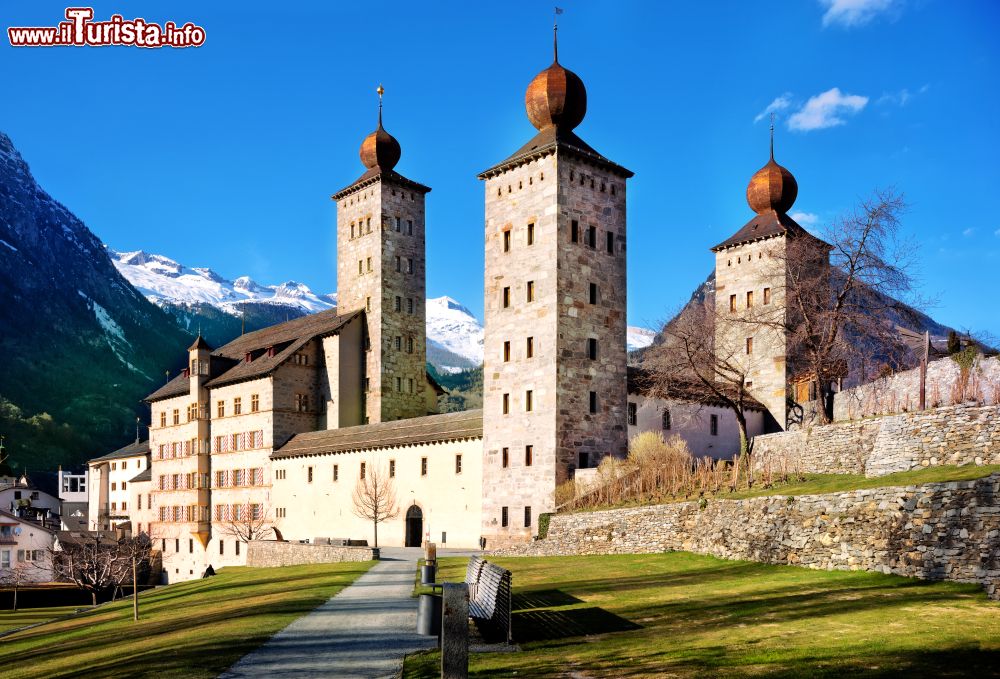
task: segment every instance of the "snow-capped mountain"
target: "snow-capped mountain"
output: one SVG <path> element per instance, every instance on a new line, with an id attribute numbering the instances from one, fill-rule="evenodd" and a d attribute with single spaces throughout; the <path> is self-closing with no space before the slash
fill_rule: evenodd
<path id="1" fill-rule="evenodd" d="M 653 342 L 656 334 L 655 331 L 646 328 L 634 326 L 628 326 L 627 331 L 627 351 L 633 351 L 650 346 Z"/>
<path id="2" fill-rule="evenodd" d="M 305 313 L 313 313 L 331 308 L 336 305 L 336 295 L 316 295 L 304 284 L 290 281 L 277 285 L 261 285 L 245 276 L 229 281 L 208 268 L 188 267 L 162 255 L 150 254 L 143 251 L 119 252 L 109 249 L 108 252 L 117 269 L 148 299 L 161 306 L 165 303 L 194 305 L 208 304 L 234 315 L 241 314 L 241 304 L 249 302 L 279 305 L 298 309 Z"/>
<path id="3" fill-rule="evenodd" d="M 239 331 L 245 313 L 248 331 L 285 319 L 336 307 L 336 293 L 317 294 L 304 284 L 291 281 L 277 285 L 263 285 L 246 276 L 230 281 L 208 268 L 189 267 L 167 257 L 142 251 L 118 252 L 109 248 L 108 252 L 117 270 L 151 301 L 170 313 L 189 330 L 202 329 L 211 342 L 213 332 L 219 342 Z M 454 298 L 444 296 L 427 300 L 427 360 L 442 372 L 451 373 L 479 366 L 483 361 L 484 327 L 471 311 Z M 627 347 L 629 351 L 650 345 L 656 333 L 645 328 L 629 327 Z"/>

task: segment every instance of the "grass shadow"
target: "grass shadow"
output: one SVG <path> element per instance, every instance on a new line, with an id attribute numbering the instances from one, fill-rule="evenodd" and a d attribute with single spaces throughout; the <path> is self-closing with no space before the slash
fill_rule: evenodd
<path id="1" fill-rule="evenodd" d="M 515 593 L 512 597 L 512 610 L 516 611 L 565 606 L 581 603 L 583 601 L 559 589 L 547 589 Z"/>
<path id="2" fill-rule="evenodd" d="M 511 614 L 514 640 L 518 643 L 621 632 L 638 630 L 643 627 L 599 607 L 587 607 L 561 610 L 542 610 L 522 611 Z"/>

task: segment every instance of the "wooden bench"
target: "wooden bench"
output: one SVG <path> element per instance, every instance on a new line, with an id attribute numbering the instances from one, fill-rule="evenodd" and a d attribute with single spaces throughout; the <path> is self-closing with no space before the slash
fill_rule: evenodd
<path id="1" fill-rule="evenodd" d="M 474 594 L 470 591 L 469 613 L 487 640 L 502 640 L 506 643 L 511 644 L 511 572 L 488 562 L 482 562 Z M 471 559 L 469 572 L 472 571 Z"/>
<path id="2" fill-rule="evenodd" d="M 470 602 L 475 598 L 476 587 L 478 583 L 482 568 L 486 562 L 480 556 L 472 556 L 469 560 L 465 581 L 469 589 Z"/>

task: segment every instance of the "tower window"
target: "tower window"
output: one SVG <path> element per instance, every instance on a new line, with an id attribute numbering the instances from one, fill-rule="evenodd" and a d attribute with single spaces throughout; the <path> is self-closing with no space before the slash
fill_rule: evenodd
<path id="1" fill-rule="evenodd" d="M 583 469 L 589 468 L 589 452 L 583 451 L 579 453 L 578 464 L 578 468 Z"/>
<path id="2" fill-rule="evenodd" d="M 407 313 L 409 314 L 413 314 L 414 312 L 414 302 L 413 298 L 407 298 Z"/>
<path id="3" fill-rule="evenodd" d="M 597 304 L 598 296 L 598 286 L 594 283 L 590 283 L 589 290 L 589 303 L 593 305 Z"/>
<path id="4" fill-rule="evenodd" d="M 534 281 L 528 281 L 526 287 L 526 302 L 533 302 L 535 297 L 535 286 Z"/>
<path id="5" fill-rule="evenodd" d="M 527 226 L 527 245 L 534 245 L 535 224 L 530 222 Z"/>
<path id="6" fill-rule="evenodd" d="M 637 426 L 637 405 L 633 402 L 629 402 L 627 405 L 627 421 L 628 425 L 633 426 Z"/>
<path id="7" fill-rule="evenodd" d="M 730 312 L 736 312 L 736 295 L 732 294 L 729 298 L 729 308 Z"/>
<path id="8" fill-rule="evenodd" d="M 396 377 L 395 380 L 396 391 L 400 393 L 402 392 L 402 378 L 400 377 Z"/>
<path id="9" fill-rule="evenodd" d="M 502 308 L 510 308 L 510 287 L 503 287 L 502 296 Z"/>
<path id="10" fill-rule="evenodd" d="M 363 275 L 364 271 L 363 264 L 363 260 L 358 260 L 358 273 L 359 275 Z"/>
<path id="11" fill-rule="evenodd" d="M 668 409 L 664 409 L 662 413 L 662 429 L 666 431 L 671 429 L 672 425 L 670 412 Z"/>
<path id="12" fill-rule="evenodd" d="M 503 362 L 510 362 L 510 341 L 505 341 L 503 345 Z"/>
<path id="13" fill-rule="evenodd" d="M 428 457 L 421 457 L 421 476 L 426 476 L 428 472 Z"/>
<path id="14" fill-rule="evenodd" d="M 524 527 L 531 527 L 532 523 L 532 511 L 530 506 L 526 506 L 524 509 Z"/>
<path id="15" fill-rule="evenodd" d="M 589 394 L 589 410 L 591 414 L 597 414 L 597 392 L 591 391 Z"/>
<path id="16" fill-rule="evenodd" d="M 616 195 L 616 188 L 615 184 L 611 184 L 610 189 L 611 194 L 612 196 Z"/>
<path id="17" fill-rule="evenodd" d="M 505 447 L 502 450 L 502 468 L 509 468 L 509 448 Z"/>
<path id="18" fill-rule="evenodd" d="M 607 236 L 606 241 L 607 252 L 610 254 L 614 254 L 614 232 L 608 231 L 606 235 Z"/>
<path id="19" fill-rule="evenodd" d="M 526 337 L 526 358 L 532 358 L 534 354 L 534 350 L 533 337 Z"/>
<path id="20" fill-rule="evenodd" d="M 312 483 L 313 481 L 313 468 L 314 467 L 311 466 L 307 467 L 307 483 Z"/>
<path id="21" fill-rule="evenodd" d="M 396 255 L 395 260 L 395 268 L 396 272 L 401 272 L 401 257 Z"/>
<path id="22" fill-rule="evenodd" d="M 462 454 L 456 454 L 455 459 L 455 474 L 462 474 Z"/>
<path id="23" fill-rule="evenodd" d="M 407 220 L 407 235 L 413 235 L 413 220 Z"/>
<path id="24" fill-rule="evenodd" d="M 533 409 L 533 390 L 526 390 L 525 395 L 525 411 L 530 413 Z"/>
<path id="25" fill-rule="evenodd" d="M 770 288 L 764 288 L 763 293 L 763 304 L 766 305 L 770 304 L 771 298 L 771 292 Z"/>
<path id="26" fill-rule="evenodd" d="M 366 268 L 368 272 L 372 272 L 372 258 L 367 256 L 366 261 Z"/>
<path id="27" fill-rule="evenodd" d="M 511 234 L 510 230 L 505 230 L 503 233 L 503 252 L 510 252 L 511 242 Z"/>
<path id="28" fill-rule="evenodd" d="M 339 465 L 335 464 L 333 466 L 333 481 L 336 482 L 339 480 Z"/>
<path id="29" fill-rule="evenodd" d="M 525 445 L 525 466 L 532 466 L 533 462 L 533 445 Z"/>
<path id="30" fill-rule="evenodd" d="M 366 310 L 367 312 L 371 312 L 371 297 L 367 295 L 366 300 Z"/>
<path id="31" fill-rule="evenodd" d="M 710 416 L 710 433 L 713 437 L 718 435 L 718 415 L 714 414 Z"/>
<path id="32" fill-rule="evenodd" d="M 571 220 L 571 242 L 576 243 L 579 241 L 579 224 L 577 220 Z"/>
<path id="33" fill-rule="evenodd" d="M 751 308 L 753 306 L 754 296 L 753 291 L 747 291 L 746 296 L 746 304 L 747 308 Z"/>
<path id="34" fill-rule="evenodd" d="M 598 353 L 598 343 L 597 339 L 593 338 L 588 338 L 587 343 L 587 350 L 588 358 L 592 360 L 596 360 Z"/>
<path id="35" fill-rule="evenodd" d="M 504 393 L 502 396 L 502 412 L 504 415 L 509 414 L 509 393 Z"/>
<path id="36" fill-rule="evenodd" d="M 501 509 L 501 527 L 505 528 L 509 526 L 508 506 L 503 506 Z"/>
<path id="37" fill-rule="evenodd" d="M 408 258 L 407 261 L 407 273 L 412 274 L 414 271 L 414 262 L 413 258 Z"/>
<path id="38" fill-rule="evenodd" d="M 401 336 L 396 336 L 394 340 L 394 346 L 395 350 L 399 351 L 402 347 Z"/>
<path id="39" fill-rule="evenodd" d="M 355 224 L 352 222 L 350 225 L 350 236 L 352 239 L 355 238 Z"/>
<path id="40" fill-rule="evenodd" d="M 360 472 L 359 476 L 361 480 L 366 478 L 366 463 L 361 461 L 360 466 Z"/>
<path id="41" fill-rule="evenodd" d="M 390 479 L 395 477 L 395 473 L 396 463 L 394 459 L 389 460 L 389 475 Z"/>
<path id="42" fill-rule="evenodd" d="M 597 236 L 597 227 L 593 225 L 588 227 L 587 233 L 586 244 L 592 248 L 596 248 Z"/>
<path id="43" fill-rule="evenodd" d="M 414 341 L 412 336 L 408 336 L 407 339 L 407 353 L 413 353 L 414 347 Z"/>
<path id="44" fill-rule="evenodd" d="M 749 355 L 753 353 L 753 339 L 754 338 L 750 337 L 746 339 L 746 354 Z"/>
<path id="45" fill-rule="evenodd" d="M 400 233 L 401 229 L 401 221 L 400 217 L 396 216 L 395 219 L 395 231 Z"/>
<path id="46" fill-rule="evenodd" d="M 394 309 L 397 313 L 401 311 L 401 296 L 396 295 L 398 296 L 395 297 L 395 302 Z"/>

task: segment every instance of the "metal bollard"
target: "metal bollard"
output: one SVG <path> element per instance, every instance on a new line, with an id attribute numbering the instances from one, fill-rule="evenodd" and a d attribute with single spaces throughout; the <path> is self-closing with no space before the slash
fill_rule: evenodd
<path id="1" fill-rule="evenodd" d="M 441 630 L 442 610 L 442 599 L 441 595 L 435 594 L 420 594 L 418 604 L 417 626 L 416 633 L 425 636 L 435 636 L 440 637 Z"/>

